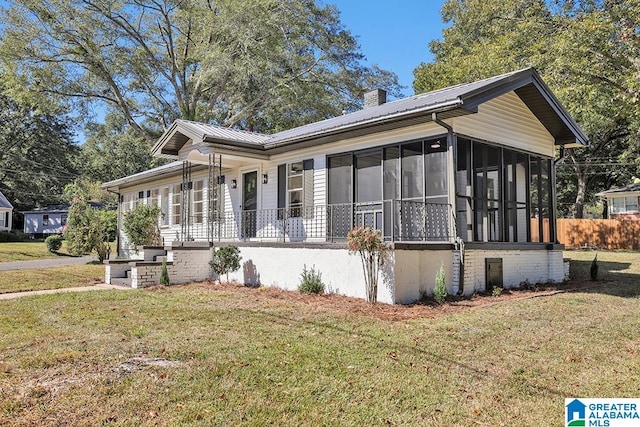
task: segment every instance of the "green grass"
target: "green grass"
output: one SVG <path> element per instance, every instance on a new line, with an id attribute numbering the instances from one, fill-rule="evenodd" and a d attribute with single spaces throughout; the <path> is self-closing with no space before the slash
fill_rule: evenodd
<path id="1" fill-rule="evenodd" d="M 90 285 L 95 283 L 104 281 L 104 266 L 99 264 L 87 264 L 85 265 L 80 265 L 56 267 L 41 269 L 6 271 L 0 271 L 0 294 L 4 293 L 51 289 L 65 288 Z"/>
<path id="2" fill-rule="evenodd" d="M 0 303 L 0 425 L 253 425 L 311 426 L 320 425 L 563 425 L 565 397 L 636 397 L 640 395 L 639 299 L 631 279 L 603 284 L 604 292 L 596 288 L 535 298 L 512 300 L 468 310 L 442 311 L 440 315 L 405 321 L 386 321 L 352 310 L 254 290 L 214 289 L 195 285 L 136 291 L 102 291 L 23 298 Z M 640 261 L 639 254 L 628 254 L 631 265 L 620 271 L 639 280 L 635 265 Z M 179 365 L 155 366 L 152 360 L 139 358 L 163 358 Z M 603 268 L 604 277 L 618 273 Z M 318 302 L 337 297 L 317 296 Z M 574 273 L 582 272 L 580 263 Z"/>
<path id="3" fill-rule="evenodd" d="M 571 276 L 590 281 L 590 270 L 592 262 L 597 253 L 599 269 L 598 272 L 598 281 L 591 283 L 601 292 L 610 293 L 616 295 L 620 295 L 626 293 L 626 296 L 640 296 L 640 253 L 629 251 L 591 251 L 573 250 L 571 251 L 565 251 L 564 256 L 571 259 Z"/>
<path id="4" fill-rule="evenodd" d="M 62 256 L 70 256 L 67 251 L 66 246 L 66 241 L 63 242 L 63 245 L 58 254 L 50 253 L 47 249 L 46 244 L 42 241 L 35 241 L 31 242 L 8 242 L 0 243 L 0 262 L 34 260 L 56 258 Z"/>

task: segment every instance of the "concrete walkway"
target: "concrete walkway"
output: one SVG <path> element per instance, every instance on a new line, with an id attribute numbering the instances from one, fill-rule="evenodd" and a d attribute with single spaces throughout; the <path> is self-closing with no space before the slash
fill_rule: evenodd
<path id="1" fill-rule="evenodd" d="M 89 286 L 66 288 L 20 292 L 0 294 L 0 300 L 6 300 L 15 299 L 21 297 L 39 295 L 53 294 L 69 292 L 84 292 L 98 290 L 108 290 L 112 289 L 117 290 L 130 290 L 133 288 L 104 284 L 96 284 L 98 285 Z"/>
<path id="2" fill-rule="evenodd" d="M 86 264 L 93 261 L 97 261 L 97 257 L 90 255 L 91 256 L 75 257 L 69 257 L 65 256 L 56 258 L 27 261 L 22 261 L 0 262 L 0 271 L 35 269 L 63 266 Z"/>

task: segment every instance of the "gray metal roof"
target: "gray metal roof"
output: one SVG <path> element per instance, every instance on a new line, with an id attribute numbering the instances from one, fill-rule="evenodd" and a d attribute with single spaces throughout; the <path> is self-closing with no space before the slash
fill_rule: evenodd
<path id="1" fill-rule="evenodd" d="M 152 169 L 131 175 L 107 182 L 102 184 L 100 188 L 107 189 L 116 189 L 124 184 L 132 182 L 143 182 L 148 179 L 152 179 L 171 171 L 178 171 L 182 169 L 183 165 L 183 161 L 176 161 Z"/>
<path id="2" fill-rule="evenodd" d="M 522 99 L 555 139 L 557 144 L 588 144 L 588 138 L 545 84 L 533 68 L 528 68 L 474 82 L 444 88 L 402 99 L 269 135 L 248 132 L 177 119 L 155 145 L 152 152 L 156 155 L 175 156 L 190 138 L 196 143 L 202 141 L 238 147 L 239 152 L 243 149 L 269 151 L 276 154 L 284 146 L 296 143 L 312 145 L 328 142 L 338 137 L 359 135 L 432 120 L 431 113 L 438 113 L 438 118 L 443 119 L 477 112 L 479 105 L 513 90 Z"/>
<path id="3" fill-rule="evenodd" d="M 618 193 L 626 193 L 639 192 L 640 194 L 640 184 L 631 184 L 626 186 L 612 189 L 600 192 L 595 195 L 600 196 L 600 197 Z"/>
<path id="4" fill-rule="evenodd" d="M 4 195 L 0 191 L 0 208 L 10 209 L 14 209 L 12 205 Z"/>

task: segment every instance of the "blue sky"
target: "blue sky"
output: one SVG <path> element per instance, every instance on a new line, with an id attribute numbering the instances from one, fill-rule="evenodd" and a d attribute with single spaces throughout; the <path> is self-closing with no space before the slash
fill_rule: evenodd
<path id="1" fill-rule="evenodd" d="M 398 76 L 400 84 L 407 87 L 404 90 L 405 95 L 413 95 L 413 69 L 422 62 L 430 62 L 432 58 L 428 46 L 429 41 L 441 38 L 443 25 L 439 11 L 446 0 L 371 0 L 366 2 L 354 0 L 325 0 L 326 4 L 335 4 L 341 12 L 341 19 L 346 28 L 356 35 L 369 65 L 376 64 L 382 68 L 395 72 Z"/>

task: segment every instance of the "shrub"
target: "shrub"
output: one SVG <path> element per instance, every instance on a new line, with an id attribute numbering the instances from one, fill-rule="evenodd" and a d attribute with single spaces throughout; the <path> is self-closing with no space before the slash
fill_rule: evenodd
<path id="1" fill-rule="evenodd" d="M 14 231 L 0 232 L 0 242 L 22 242 L 29 241 L 33 240 L 31 236 L 19 231 L 12 230 Z"/>
<path id="2" fill-rule="evenodd" d="M 382 238 L 382 234 L 380 231 L 370 227 L 356 227 L 348 232 L 347 239 L 350 253 L 359 253 L 362 263 L 366 288 L 366 298 L 369 303 L 376 303 L 377 299 L 378 277 L 379 269 L 384 263 L 387 247 Z"/>
<path id="3" fill-rule="evenodd" d="M 45 240 L 45 243 L 47 248 L 49 252 L 53 253 L 57 253 L 60 249 L 62 245 L 63 239 L 64 238 L 60 235 L 56 234 L 48 236 Z"/>
<path id="4" fill-rule="evenodd" d="M 214 253 L 212 259 L 209 263 L 214 273 L 219 277 L 224 273 L 226 276 L 226 281 L 229 282 L 228 276 L 229 272 L 237 271 L 240 267 L 240 262 L 241 260 L 239 247 L 234 246 L 219 247 Z"/>
<path id="5" fill-rule="evenodd" d="M 163 259 L 161 268 L 160 281 L 160 285 L 170 285 L 170 281 L 167 268 L 166 259 Z"/>
<path id="6" fill-rule="evenodd" d="M 123 229 L 129 241 L 136 249 L 140 246 L 151 245 L 161 245 L 162 241 L 158 225 L 158 221 L 161 211 L 158 205 L 152 205 L 140 204 L 132 210 L 125 213 L 123 223 Z"/>
<path id="7" fill-rule="evenodd" d="M 81 255 L 91 253 L 91 251 L 96 250 L 100 262 L 108 258 L 110 253 L 110 247 L 106 241 L 107 237 L 105 234 L 100 212 L 90 206 L 84 198 L 78 196 L 73 199 L 69 211 L 67 223 L 64 235 L 67 241 L 67 247 L 70 253 L 74 255 Z"/>
<path id="8" fill-rule="evenodd" d="M 503 291 L 503 288 L 498 286 L 494 286 L 492 290 L 492 295 L 493 297 L 497 297 L 501 295 Z"/>
<path id="9" fill-rule="evenodd" d="M 591 265 L 590 272 L 591 280 L 593 281 L 597 281 L 598 279 L 598 270 L 599 268 L 597 260 L 597 253 L 593 260 Z"/>
<path id="10" fill-rule="evenodd" d="M 322 294 L 325 290 L 325 286 L 322 281 L 321 272 L 315 270 L 315 266 L 308 270 L 307 269 L 305 264 L 303 270 L 301 274 L 300 284 L 298 288 L 300 293 L 305 294 Z"/>
<path id="11" fill-rule="evenodd" d="M 445 274 L 444 265 L 442 264 L 435 278 L 434 297 L 435 301 L 439 304 L 445 303 L 448 293 L 446 288 L 445 279 Z"/>

